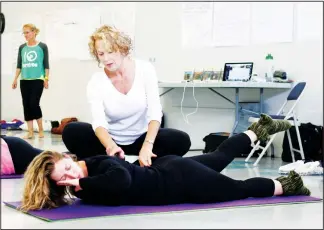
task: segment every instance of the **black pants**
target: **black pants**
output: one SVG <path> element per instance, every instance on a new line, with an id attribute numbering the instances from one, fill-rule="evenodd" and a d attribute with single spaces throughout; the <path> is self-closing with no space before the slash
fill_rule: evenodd
<path id="1" fill-rule="evenodd" d="M 219 173 L 241 153 L 248 153 L 251 148 L 251 140 L 246 134 L 242 133 L 230 138 L 224 141 L 214 152 L 198 156 L 181 158 L 176 156 L 168 156 L 158 159 L 154 162 L 153 166 L 162 167 L 170 178 L 165 181 L 173 181 L 168 186 L 169 197 L 167 203 L 191 202 L 196 203 L 205 203 L 226 201 L 242 199 L 250 197 L 269 197 L 273 196 L 274 190 L 274 184 L 273 180 L 264 178 L 253 178 L 245 180 L 236 180 Z"/>
<path id="2" fill-rule="evenodd" d="M 17 137 L 11 136 L 1 136 L 7 144 L 12 158 L 16 174 L 23 174 L 32 160 L 34 159 L 34 157 L 41 153 L 43 150 L 38 149 L 33 147 L 29 143 L 22 139 Z"/>
<path id="3" fill-rule="evenodd" d="M 40 100 L 43 92 L 44 84 L 43 80 L 21 80 L 20 82 L 20 86 L 22 98 L 24 114 L 25 121 L 30 121 L 36 119 L 42 118 L 42 112 L 40 106 Z"/>
<path id="4" fill-rule="evenodd" d="M 83 122 L 73 122 L 66 125 L 63 131 L 62 136 L 63 141 L 68 150 L 72 153 L 76 155 L 80 159 L 97 155 L 107 155 L 105 148 L 101 143 L 95 134 L 91 124 Z M 182 156 L 188 152 L 190 148 L 191 144 L 190 138 L 188 134 L 184 132 L 178 130 L 166 128 L 160 128 L 156 137 L 152 152 L 159 157 L 167 155 L 175 155 Z M 146 133 L 144 133 L 133 143 L 129 145 L 118 145 L 122 148 L 126 155 L 138 155 L 145 139 Z M 154 157 L 152 160 L 155 161 Z"/>

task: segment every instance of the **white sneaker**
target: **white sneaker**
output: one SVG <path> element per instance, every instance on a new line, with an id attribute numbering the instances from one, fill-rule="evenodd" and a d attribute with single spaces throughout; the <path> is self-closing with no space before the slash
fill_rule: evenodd
<path id="1" fill-rule="evenodd" d="M 313 172 L 314 175 L 323 175 L 323 167 L 319 166 L 315 168 Z"/>
<path id="2" fill-rule="evenodd" d="M 300 160 L 297 161 L 292 163 L 279 167 L 279 173 L 284 174 L 288 174 L 289 172 L 294 170 L 304 165 L 304 161 Z"/>
<path id="3" fill-rule="evenodd" d="M 320 165 L 320 162 L 318 161 L 314 161 L 316 162 L 309 162 L 305 164 L 302 166 L 299 167 L 294 171 L 301 175 L 319 175 L 323 174 L 323 169 Z"/>

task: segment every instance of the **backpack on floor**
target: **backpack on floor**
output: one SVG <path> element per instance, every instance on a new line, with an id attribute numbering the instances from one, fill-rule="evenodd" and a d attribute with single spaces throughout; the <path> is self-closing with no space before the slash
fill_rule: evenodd
<path id="1" fill-rule="evenodd" d="M 307 161 L 314 161 L 323 160 L 323 126 L 317 126 L 310 123 L 300 123 L 299 130 L 303 147 L 306 162 Z M 285 162 L 292 162 L 292 160 L 287 133 L 285 133 L 283 144 L 282 160 Z M 298 138 L 297 140 L 296 129 L 293 125 L 289 130 L 292 142 L 293 149 L 299 149 Z M 301 156 L 299 152 L 294 152 L 295 160 L 301 160 Z"/>
<path id="2" fill-rule="evenodd" d="M 69 123 L 78 121 L 79 120 L 75 117 L 68 117 L 70 118 L 65 118 L 61 120 L 61 124 L 57 127 L 52 128 L 51 131 L 52 134 L 58 134 L 62 135 L 62 133 L 66 125 Z"/>

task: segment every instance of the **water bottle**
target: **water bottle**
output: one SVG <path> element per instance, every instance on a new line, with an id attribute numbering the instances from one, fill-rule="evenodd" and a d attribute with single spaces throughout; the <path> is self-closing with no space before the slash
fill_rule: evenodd
<path id="1" fill-rule="evenodd" d="M 266 60 L 267 68 L 266 77 L 267 81 L 272 82 L 273 80 L 274 66 L 274 62 L 273 57 L 270 53 L 266 56 Z"/>

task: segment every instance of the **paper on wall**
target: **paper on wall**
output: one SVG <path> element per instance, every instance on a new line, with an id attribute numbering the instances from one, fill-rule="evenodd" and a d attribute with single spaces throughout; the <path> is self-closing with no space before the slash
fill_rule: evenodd
<path id="1" fill-rule="evenodd" d="M 207 47 L 211 46 L 212 42 L 212 27 L 213 19 L 212 21 L 213 15 L 213 3 L 211 2 L 197 3 L 199 2 L 186 2 L 188 3 L 183 3 L 182 8 L 182 47 Z"/>
<path id="2" fill-rule="evenodd" d="M 46 32 L 46 41 L 48 45 L 49 53 L 51 60 L 67 59 L 71 59 L 86 60 L 91 59 L 88 47 L 89 38 L 93 31 L 100 26 L 100 8 L 94 7 L 89 9 L 84 8 L 74 9 L 67 9 L 53 12 L 46 14 L 46 24 L 45 28 Z"/>
<path id="3" fill-rule="evenodd" d="M 12 37 L 12 33 L 3 33 L 1 36 L 1 75 L 12 75 L 13 73 L 13 61 L 12 63 L 13 57 L 13 50 Z"/>
<path id="4" fill-rule="evenodd" d="M 252 16 L 252 26 L 251 30 L 252 38 L 251 36 L 252 43 L 257 44 L 261 44 L 283 42 L 293 42 L 293 32 L 294 2 L 251 2 Z"/>
<path id="5" fill-rule="evenodd" d="M 134 43 L 135 39 L 135 30 L 136 24 L 135 26 L 136 18 L 136 6 L 134 3 L 130 2 L 116 3 L 117 2 L 109 4 L 112 6 L 108 9 L 104 9 L 106 10 L 102 13 L 102 20 L 101 24 L 105 24 L 109 26 L 115 27 L 118 31 L 120 31 L 128 36 Z"/>
<path id="6" fill-rule="evenodd" d="M 23 44 L 25 42 L 23 37 L 20 31 L 16 31 L 14 32 L 4 32 L 1 36 L 1 73 L 4 74 L 14 74 L 15 72 L 17 61 L 19 46 Z"/>
<path id="7" fill-rule="evenodd" d="M 242 46 L 249 45 L 250 39 L 250 3 L 246 2 L 214 2 L 213 32 L 213 46 Z"/>
<path id="8" fill-rule="evenodd" d="M 297 5 L 297 13 L 296 11 L 297 20 L 296 37 L 297 41 L 315 40 L 319 40 L 322 41 L 323 37 L 323 3 L 319 2 L 298 2 Z"/>

